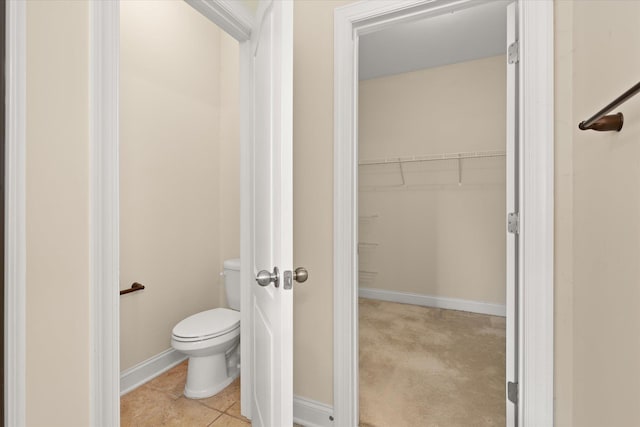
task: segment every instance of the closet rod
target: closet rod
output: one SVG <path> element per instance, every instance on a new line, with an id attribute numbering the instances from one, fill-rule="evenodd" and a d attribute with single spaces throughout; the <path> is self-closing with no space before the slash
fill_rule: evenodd
<path id="1" fill-rule="evenodd" d="M 611 131 L 619 131 L 622 129 L 624 121 L 624 117 L 622 113 L 607 115 L 606 114 L 640 92 L 640 82 L 639 82 L 619 96 L 588 119 L 582 122 L 577 126 L 582 130 Z"/>
<path id="2" fill-rule="evenodd" d="M 423 162 L 449 160 L 455 160 L 476 158 L 502 157 L 506 156 L 506 152 L 487 152 L 485 153 L 479 152 L 473 153 L 459 153 L 445 154 L 437 156 L 432 156 L 405 158 L 398 158 L 379 160 L 361 161 L 358 165 L 364 166 L 373 165 L 396 164 Z"/>

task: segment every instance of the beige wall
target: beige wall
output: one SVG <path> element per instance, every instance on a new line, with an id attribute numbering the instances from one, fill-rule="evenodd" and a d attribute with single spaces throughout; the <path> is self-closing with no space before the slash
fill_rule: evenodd
<path id="1" fill-rule="evenodd" d="M 220 245 L 218 270 L 223 272 L 223 263 L 225 259 L 239 258 L 240 254 L 240 145 L 239 66 L 240 62 L 238 41 L 221 31 L 220 44 L 220 53 L 221 57 L 220 70 L 220 143 L 219 156 L 220 162 L 219 197 L 219 207 L 220 211 L 219 226 Z M 226 305 L 223 277 L 218 275 L 219 280 L 220 298 L 221 305 Z"/>
<path id="2" fill-rule="evenodd" d="M 243 0 L 244 4 L 246 5 L 247 9 L 253 13 L 254 13 L 257 11 L 258 7 L 258 0 Z"/>
<path id="3" fill-rule="evenodd" d="M 572 87 L 573 65 L 573 1 L 556 1 L 555 6 L 555 128 L 555 196 L 554 201 L 555 213 L 554 222 L 555 226 L 554 265 L 554 299 L 555 305 L 554 316 L 554 366 L 555 422 L 558 427 L 573 426 L 573 305 L 573 152 L 572 137 L 575 124 L 572 110 L 573 92 Z"/>
<path id="4" fill-rule="evenodd" d="M 27 242 L 26 303 L 26 422 L 28 426 L 72 426 L 83 427 L 89 424 L 89 215 L 88 135 L 88 3 L 75 1 L 43 2 L 27 2 L 27 81 L 26 200 Z"/>
<path id="5" fill-rule="evenodd" d="M 189 315 L 222 305 L 220 285 L 221 254 L 238 254 L 238 159 L 237 42 L 226 37 L 223 44 L 221 30 L 184 2 L 153 2 L 127 1 L 121 3 L 121 134 L 120 171 L 121 206 L 121 288 L 129 287 L 135 280 L 147 286 L 145 291 L 121 297 L 121 369 L 126 369 L 169 348 L 171 330 L 175 324 Z M 223 64 L 235 61 L 231 66 L 225 66 L 223 83 Z"/>
<path id="6" fill-rule="evenodd" d="M 294 6 L 294 87 L 293 94 L 294 128 L 293 132 L 294 182 L 294 265 L 307 267 L 310 275 L 307 282 L 294 287 L 294 394 L 330 404 L 333 398 L 333 324 L 332 319 L 333 287 L 333 200 L 333 12 L 335 7 L 349 3 L 349 1 L 295 1 Z"/>
<path id="7" fill-rule="evenodd" d="M 619 108 L 625 115 L 624 129 L 619 133 L 580 132 L 575 125 L 638 81 L 640 74 L 640 3 L 624 1 L 591 1 L 573 3 L 573 44 L 572 119 L 569 125 L 573 132 L 573 337 L 573 421 L 575 426 L 623 426 L 640 425 L 640 334 L 640 224 L 640 102 L 639 96 Z"/>
<path id="8" fill-rule="evenodd" d="M 505 241 L 505 157 L 462 160 L 461 167 L 462 185 L 458 185 L 458 162 L 454 160 L 403 164 L 404 186 L 398 165 L 359 166 L 359 211 L 362 218 L 359 223 L 360 269 L 369 272 L 360 275 L 360 287 L 413 293 L 437 297 L 447 297 L 505 305 L 506 246 Z M 460 152 L 504 151 L 506 123 L 506 74 L 505 55 L 362 81 L 359 86 L 359 155 L 361 161 Z"/>

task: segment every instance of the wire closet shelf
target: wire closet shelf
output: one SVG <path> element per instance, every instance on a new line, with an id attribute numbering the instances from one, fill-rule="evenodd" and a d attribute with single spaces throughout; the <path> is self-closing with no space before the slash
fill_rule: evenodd
<path id="1" fill-rule="evenodd" d="M 402 184 L 385 187 L 406 187 L 405 172 L 402 164 L 440 161 L 448 161 L 452 160 L 457 161 L 458 177 L 458 185 L 462 185 L 462 160 L 469 159 L 491 158 L 502 157 L 506 157 L 506 151 L 486 151 L 464 152 L 436 154 L 420 156 L 400 157 L 359 161 L 358 166 L 391 165 L 398 165 Z"/>
<path id="2" fill-rule="evenodd" d="M 500 157 L 506 156 L 506 152 L 497 150 L 495 151 L 485 151 L 467 152 L 449 153 L 404 157 L 390 157 L 382 159 L 365 160 L 359 161 L 358 165 L 361 166 L 378 165 L 411 163 L 435 161 L 471 159 L 477 158 Z"/>

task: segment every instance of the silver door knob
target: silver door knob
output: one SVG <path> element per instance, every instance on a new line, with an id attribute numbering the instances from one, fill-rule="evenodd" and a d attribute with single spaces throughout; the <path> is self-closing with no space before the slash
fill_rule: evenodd
<path id="1" fill-rule="evenodd" d="M 293 279 L 299 283 L 305 282 L 308 278 L 308 271 L 303 267 L 299 267 L 297 268 L 296 268 L 293 274 Z"/>
<path id="2" fill-rule="evenodd" d="M 265 287 L 272 283 L 274 283 L 275 288 L 279 287 L 279 271 L 277 267 L 274 267 L 273 274 L 266 270 L 259 271 L 256 277 L 256 282 L 261 286 Z"/>

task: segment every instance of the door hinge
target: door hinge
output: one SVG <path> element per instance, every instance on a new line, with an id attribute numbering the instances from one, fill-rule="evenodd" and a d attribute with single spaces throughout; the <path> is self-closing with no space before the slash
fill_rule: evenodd
<path id="1" fill-rule="evenodd" d="M 507 387 L 508 385 L 507 390 L 508 400 L 513 403 L 517 405 L 518 399 L 518 383 L 510 382 L 508 382 Z"/>
<path id="2" fill-rule="evenodd" d="M 510 64 L 514 64 L 519 62 L 519 43 L 520 42 L 516 41 L 512 43 L 511 43 L 508 48 L 508 63 Z"/>
<path id="3" fill-rule="evenodd" d="M 517 213 L 509 213 L 507 218 L 508 224 L 508 232 L 514 234 L 519 234 L 519 214 Z"/>

